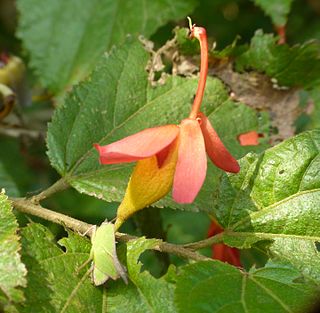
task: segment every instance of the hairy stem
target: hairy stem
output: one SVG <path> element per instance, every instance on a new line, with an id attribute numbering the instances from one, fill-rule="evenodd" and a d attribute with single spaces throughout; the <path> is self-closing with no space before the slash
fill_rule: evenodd
<path id="1" fill-rule="evenodd" d="M 222 243 L 223 233 L 220 233 L 216 235 L 209 238 L 205 239 L 201 241 L 191 243 L 187 244 L 184 245 L 185 248 L 195 250 L 201 249 L 212 245 L 218 243 Z"/>
<path id="2" fill-rule="evenodd" d="M 87 233 L 89 237 L 91 233 L 90 227 L 91 229 L 93 225 L 83 222 L 68 216 L 45 208 L 38 204 L 35 204 L 32 200 L 24 199 L 10 199 L 15 209 L 23 213 L 32 214 L 30 215 L 36 216 L 51 222 L 61 225 L 81 234 Z"/>
<path id="3" fill-rule="evenodd" d="M 73 218 L 69 216 L 47 209 L 38 204 L 37 204 L 30 200 L 22 198 L 17 199 L 10 199 L 15 209 L 19 211 L 24 213 L 33 215 L 54 223 L 61 225 L 74 231 L 80 234 L 85 234 L 90 237 L 92 235 L 93 225 L 84 222 Z M 162 252 L 174 254 L 182 258 L 192 259 L 197 261 L 204 260 L 210 260 L 210 259 L 196 252 L 191 249 L 187 248 L 182 245 L 178 245 L 165 242 L 163 242 L 153 249 Z M 132 236 L 127 234 L 116 232 L 116 239 L 121 242 L 127 242 L 130 240 L 136 239 L 139 237 Z"/>
<path id="4" fill-rule="evenodd" d="M 43 200 L 58 192 L 68 189 L 71 186 L 64 180 L 66 179 L 62 178 L 48 188 L 43 191 L 37 195 L 36 195 L 31 198 L 31 202 L 36 203 L 38 203 Z"/>

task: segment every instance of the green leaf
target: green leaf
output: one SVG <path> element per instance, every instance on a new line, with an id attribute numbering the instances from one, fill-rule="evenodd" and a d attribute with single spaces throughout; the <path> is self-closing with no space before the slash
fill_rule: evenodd
<path id="1" fill-rule="evenodd" d="M 190 31 L 189 28 L 182 28 L 176 27 L 174 30 L 177 42 L 178 47 L 180 52 L 185 55 L 191 55 L 200 54 L 200 50 L 199 41 L 195 38 L 194 38 L 190 40 L 190 36 L 189 35 Z"/>
<path id="2" fill-rule="evenodd" d="M 1 183 L 0 188 L 5 190 L 7 194 L 9 194 L 14 197 L 19 196 L 20 192 L 19 193 L 18 187 L 14 179 L 14 177 L 12 177 L 5 166 L 1 160 L 0 161 L 0 181 Z"/>
<path id="3" fill-rule="evenodd" d="M 26 269 L 23 263 L 21 262 L 19 252 L 20 248 L 19 237 L 17 234 L 18 224 L 12 211 L 12 207 L 5 194 L 0 192 L 0 250 L 1 254 L 0 263 L 0 311 L 4 310 L 6 312 L 14 312 L 14 304 L 24 301 L 23 291 L 18 287 L 26 287 Z"/>
<path id="4" fill-rule="evenodd" d="M 253 0 L 257 6 L 261 7 L 262 10 L 271 18 L 274 25 L 279 26 L 283 26 L 285 25 L 287 21 L 287 17 L 290 11 L 291 5 L 293 1 L 294 0 L 280 0 L 282 1 L 274 0 Z"/>
<path id="5" fill-rule="evenodd" d="M 28 285 L 25 291 L 26 303 L 19 307 L 19 312 L 27 313 L 35 312 L 39 313 L 46 312 L 66 312 L 70 313 L 85 312 L 150 313 L 175 312 L 173 308 L 173 293 L 174 285 L 168 282 L 166 277 L 157 280 L 147 272 L 141 272 L 141 265 L 138 261 L 141 253 L 148 249 L 153 248 L 161 242 L 158 240 L 147 240 L 143 238 L 128 243 L 126 249 L 126 257 L 130 284 L 126 285 L 122 280 L 114 281 L 108 281 L 107 287 L 94 287 L 85 270 L 81 270 L 79 274 L 77 270 L 89 258 L 90 248 L 90 242 L 84 238 L 72 232 L 68 232 L 68 237 L 59 240 L 59 244 L 64 247 L 65 252 L 57 245 L 51 232 L 40 224 L 32 223 L 22 230 L 23 242 L 23 257 L 28 269 Z"/>
<path id="6" fill-rule="evenodd" d="M 168 281 L 168 275 L 159 279 L 154 278 L 151 274 L 145 271 L 141 272 L 141 263 L 138 261 L 140 256 L 145 250 L 155 248 L 161 241 L 161 240 L 140 238 L 139 239 L 127 242 L 127 264 L 130 281 L 128 286 L 126 287 L 118 281 L 114 288 L 108 291 L 108 300 L 110 313 L 137 313 L 160 313 L 164 312 L 169 313 L 174 313 L 176 312 L 173 301 L 174 291 L 174 284 Z"/>
<path id="7" fill-rule="evenodd" d="M 200 55 L 200 48 L 198 40 L 196 38 L 190 39 L 189 32 L 191 31 L 187 28 L 182 28 L 176 27 L 174 30 L 177 42 L 177 47 L 178 45 L 179 52 L 185 55 Z M 222 59 L 230 57 L 234 57 L 245 52 L 247 49 L 246 45 L 238 46 L 237 43 L 241 36 L 237 36 L 233 41 L 233 42 L 219 51 L 217 50 L 209 50 L 210 58 Z"/>
<path id="8" fill-rule="evenodd" d="M 270 77 L 276 80 L 278 84 L 291 87 L 302 87 L 309 88 L 320 85 L 320 78 L 319 74 L 320 70 L 320 43 L 316 41 L 310 41 L 303 44 L 290 47 L 286 44 L 282 45 L 277 45 L 277 38 L 270 34 L 265 34 L 259 29 L 252 38 L 249 50 L 242 54 L 236 61 L 236 68 L 241 71 L 250 69 L 254 69 L 265 73 Z"/>
<path id="9" fill-rule="evenodd" d="M 259 312 L 272 313 L 290 312 L 292 313 L 305 312 L 315 294 L 315 290 L 309 284 L 294 282 L 300 277 L 299 272 L 288 266 L 277 264 L 269 264 L 263 268 L 250 270 L 250 272 L 246 273 L 230 265 L 216 261 L 207 261 L 205 262 L 200 262 L 185 266 L 178 275 L 175 296 L 175 302 L 179 312 L 197 313 L 208 312 L 212 313 L 216 312 L 223 313 L 261 313 Z"/>
<path id="10" fill-rule="evenodd" d="M 241 160 L 241 172 L 237 175 L 224 176 L 221 181 L 215 204 L 215 213 L 219 221 L 226 229 L 224 240 L 229 245 L 243 248 L 249 247 L 258 240 L 273 240 L 274 244 L 270 249 L 278 256 L 290 261 L 296 265 L 299 259 L 301 269 L 304 265 L 306 274 L 310 273 L 310 277 L 319 281 L 319 254 L 315 248 L 315 241 L 320 241 L 320 221 L 319 217 L 320 187 L 319 167 L 320 163 L 320 130 L 316 130 L 303 133 L 284 142 L 270 149 L 259 155 L 250 154 Z"/>
<path id="11" fill-rule="evenodd" d="M 316 204 L 317 194 L 320 183 L 318 172 L 320 141 L 320 130 L 313 130 L 301 134 L 285 141 L 259 155 L 250 154 L 241 160 L 241 170 L 239 175 L 224 176 L 220 185 L 220 194 L 216 204 L 216 212 L 221 223 L 226 227 L 234 229 L 255 229 L 256 225 L 261 231 L 268 221 L 263 222 L 263 217 L 278 213 L 274 216 L 278 221 L 277 225 L 275 219 L 272 220 L 272 227 L 275 231 L 278 226 L 282 226 L 274 233 L 289 233 L 293 231 L 297 234 L 317 234 L 318 219 L 312 221 L 312 214 L 316 218 L 317 210 L 312 204 Z M 305 200 L 304 209 L 292 210 L 285 224 L 279 225 L 281 220 L 286 216 L 285 211 L 301 200 Z M 303 228 L 309 220 L 308 229 Z M 310 216 L 303 211 L 309 211 Z M 284 211 L 280 215 L 280 209 Z M 251 219 L 252 213 L 255 218 Z M 223 196 L 228 194 L 228 198 Z"/>
<path id="12" fill-rule="evenodd" d="M 26 165 L 25 159 L 21 155 L 19 143 L 15 140 L 0 137 L 1 144 L 0 165 L 0 191 L 2 188 L 6 190 L 6 194 L 12 197 L 16 197 L 21 196 L 25 192 L 26 192 L 34 176 L 34 175 Z"/>
<path id="13" fill-rule="evenodd" d="M 320 242 L 316 241 L 292 238 L 284 238 L 278 237 L 269 247 L 270 251 L 275 259 L 285 260 L 289 262 L 296 268 L 306 277 L 307 277 L 319 285 L 320 279 L 320 256 L 319 249 L 316 249 Z"/>
<path id="14" fill-rule="evenodd" d="M 114 281 L 120 277 L 127 283 L 127 280 L 125 270 L 119 261 L 117 256 L 115 244 L 115 232 L 113 223 L 104 222 L 96 229 L 95 229 L 91 239 L 92 245 L 90 255 L 93 260 L 93 271 L 92 275 L 94 283 L 97 286 L 104 284 L 111 277 Z"/>
<path id="15" fill-rule="evenodd" d="M 165 85 L 155 88 L 151 87 L 148 83 L 145 68 L 148 61 L 148 55 L 139 42 L 133 39 L 128 39 L 125 45 L 104 56 L 95 70 L 88 80 L 75 87 L 66 99 L 65 104 L 57 109 L 48 130 L 48 153 L 52 166 L 74 187 L 79 191 L 109 201 L 121 201 L 132 169 L 132 164 L 99 166 L 98 154 L 93 147 L 93 143 L 106 144 L 115 141 L 149 127 L 153 127 L 170 123 L 179 123 L 182 119 L 187 117 L 197 85 L 197 79 L 190 79 L 178 77 L 169 77 Z M 223 84 L 217 79 L 209 78 L 207 84 L 203 109 L 213 123 L 228 148 L 238 156 L 244 155 L 248 148 L 239 146 L 236 135 L 259 128 L 259 120 L 256 112 L 242 104 L 237 104 L 228 100 L 228 94 Z M 210 210 L 208 198 L 211 194 L 218 177 L 218 171 L 210 164 L 207 181 L 195 205 L 185 207 L 195 209 Z M 169 199 L 159 204 L 180 207 Z"/>
<path id="16" fill-rule="evenodd" d="M 161 26 L 172 20 L 183 18 L 188 14 L 192 12 L 196 4 L 196 0 L 177 0 L 172 6 L 170 0 L 157 0 L 153 1 L 135 0 L 129 1 L 95 0 L 90 1 L 82 0 L 72 0 L 68 1 L 58 0 L 46 2 L 35 0 L 18 0 L 17 5 L 20 14 L 18 35 L 30 55 L 30 64 L 37 74 L 43 86 L 47 87 L 54 93 L 62 91 L 66 86 L 70 85 L 86 76 L 95 65 L 100 55 L 105 51 L 110 49 L 113 45 L 123 41 L 128 33 L 135 34 L 140 33 L 147 37 L 151 35 Z"/>
<path id="17" fill-rule="evenodd" d="M 239 41 L 241 37 L 240 36 L 236 36 L 236 37 L 231 44 L 228 45 L 221 50 L 212 50 L 211 52 L 211 56 L 217 58 L 217 59 L 234 58 L 240 55 L 246 51 L 247 51 L 247 45 L 238 45 L 238 41 Z"/>
<path id="18" fill-rule="evenodd" d="M 319 128 L 320 126 L 320 86 L 317 87 L 310 91 L 310 98 L 313 103 L 313 109 L 311 114 L 310 115 L 310 121 L 308 125 L 307 124 L 308 129 Z"/>
<path id="19" fill-rule="evenodd" d="M 65 247 L 66 251 L 64 252 L 61 247 L 57 246 L 52 234 L 46 228 L 39 224 L 32 223 L 22 230 L 23 259 L 28 269 L 28 285 L 25 291 L 26 303 L 19 308 L 19 312 L 31 313 L 36 312 L 66 312 L 70 313 L 75 312 L 105 312 L 103 300 L 103 290 L 93 286 L 84 270 L 77 274 L 77 269 L 89 258 L 90 246 L 90 242 L 76 234 L 69 232 L 69 237 L 59 241 Z"/>

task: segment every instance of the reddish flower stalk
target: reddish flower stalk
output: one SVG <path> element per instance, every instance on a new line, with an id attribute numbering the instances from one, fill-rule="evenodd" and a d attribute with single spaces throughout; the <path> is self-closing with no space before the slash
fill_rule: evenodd
<path id="1" fill-rule="evenodd" d="M 287 43 L 286 42 L 286 26 L 284 25 L 282 26 L 275 26 L 277 32 L 279 37 L 278 43 L 279 45 Z"/>
<path id="2" fill-rule="evenodd" d="M 203 27 L 195 27 L 195 25 L 191 25 L 191 20 L 189 20 L 190 24 L 190 37 L 192 38 L 194 37 L 198 39 L 200 43 L 201 54 L 200 75 L 198 86 L 192 109 L 190 113 L 189 118 L 195 119 L 199 112 L 201 105 L 204 93 L 206 82 L 208 70 L 208 47 L 206 31 Z"/>
<path id="3" fill-rule="evenodd" d="M 100 163 L 107 164 L 133 162 L 157 156 L 159 171 L 171 155 L 178 155 L 174 161 L 176 165 L 172 174 L 173 194 L 174 200 L 179 203 L 192 203 L 200 190 L 206 176 L 207 164 L 206 153 L 216 166 L 228 172 L 237 173 L 240 169 L 238 164 L 225 147 L 208 119 L 200 110 L 205 88 L 208 69 L 208 48 L 206 32 L 205 28 L 190 25 L 190 36 L 198 39 L 200 43 L 201 55 L 200 77 L 196 94 L 192 108 L 189 117 L 181 121 L 180 125 L 169 125 L 146 129 L 136 134 L 130 136 L 111 144 L 104 146 L 94 144 L 100 155 Z M 158 200 L 165 195 L 159 194 L 156 198 L 152 197 L 152 201 Z M 155 184 L 150 176 L 150 183 Z M 157 179 L 162 179 L 159 175 Z"/>

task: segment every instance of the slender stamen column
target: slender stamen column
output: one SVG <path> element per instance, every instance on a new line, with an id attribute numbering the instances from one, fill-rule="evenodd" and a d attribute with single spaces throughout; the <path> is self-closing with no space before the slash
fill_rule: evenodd
<path id="1" fill-rule="evenodd" d="M 191 34 L 191 38 L 194 37 L 198 39 L 200 43 L 201 55 L 200 76 L 197 90 L 195 98 L 192 107 L 189 118 L 196 119 L 199 112 L 203 97 L 205 88 L 208 70 L 208 47 L 206 31 L 203 27 L 197 27 L 192 24 L 190 28 Z"/>

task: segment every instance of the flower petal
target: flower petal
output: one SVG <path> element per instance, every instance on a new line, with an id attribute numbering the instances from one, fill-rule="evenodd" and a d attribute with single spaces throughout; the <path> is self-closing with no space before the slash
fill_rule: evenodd
<path id="1" fill-rule="evenodd" d="M 170 152 L 173 148 L 177 148 L 177 139 L 174 141 L 169 145 L 162 150 L 160 151 L 156 154 L 158 165 L 159 168 L 161 168 L 165 161 L 167 159 Z"/>
<path id="2" fill-rule="evenodd" d="M 124 198 L 117 211 L 116 228 L 118 229 L 125 220 L 137 211 L 138 211 L 164 197 L 171 189 L 177 160 L 178 150 L 177 139 L 170 147 L 172 148 L 168 151 L 166 159 L 164 159 L 161 167 L 159 169 L 157 157 L 155 156 L 138 161 L 131 176 Z"/>
<path id="3" fill-rule="evenodd" d="M 238 249 L 230 247 L 222 243 L 217 243 L 219 244 L 213 244 L 212 247 L 212 258 L 215 259 L 225 262 L 238 267 L 242 267 L 240 257 L 240 252 Z M 210 225 L 208 233 L 208 237 L 210 237 L 218 234 L 222 232 L 223 232 L 223 228 L 216 222 L 212 221 L 211 225 Z"/>
<path id="4" fill-rule="evenodd" d="M 252 146 L 259 145 L 259 137 L 262 137 L 263 135 L 262 136 L 255 131 L 251 131 L 238 135 L 238 140 L 241 146 Z"/>
<path id="5" fill-rule="evenodd" d="M 238 249 L 230 247 L 224 244 L 220 243 L 218 244 L 214 244 L 212 247 L 212 258 L 215 259 L 219 260 L 223 262 L 226 262 L 237 267 L 242 267 L 242 266 L 240 258 L 240 252 Z"/>
<path id="6" fill-rule="evenodd" d="M 176 125 L 167 125 L 153 128 L 149 128 L 108 145 L 102 146 L 94 144 L 100 155 L 100 164 L 110 164 L 132 162 L 153 156 L 154 155 L 172 143 L 179 133 L 179 127 Z"/>
<path id="7" fill-rule="evenodd" d="M 199 191 L 204 181 L 206 174 L 207 164 L 204 140 L 201 131 L 198 121 L 191 119 L 186 119 L 181 122 L 180 129 L 178 159 L 174 178 L 173 189 L 173 197 L 176 202 L 181 203 L 189 203 L 193 202 Z"/>
<path id="8" fill-rule="evenodd" d="M 236 159 L 233 158 L 220 139 L 217 133 L 212 126 L 209 120 L 202 112 L 197 115 L 201 118 L 201 128 L 205 143 L 207 153 L 213 163 L 218 167 L 225 171 L 234 173 L 238 173 L 240 169 L 239 165 Z"/>

